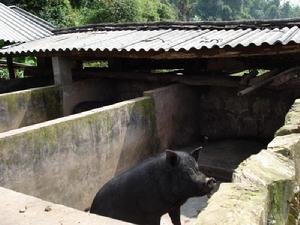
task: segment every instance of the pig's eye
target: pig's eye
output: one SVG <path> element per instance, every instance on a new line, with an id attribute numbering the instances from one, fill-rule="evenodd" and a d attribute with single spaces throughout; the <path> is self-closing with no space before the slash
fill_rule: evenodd
<path id="1" fill-rule="evenodd" d="M 195 170 L 199 170 L 199 166 L 196 162 L 194 166 L 195 168 Z"/>
<path id="2" fill-rule="evenodd" d="M 190 168 L 188 172 L 191 174 L 196 174 L 196 170 L 192 168 Z"/>

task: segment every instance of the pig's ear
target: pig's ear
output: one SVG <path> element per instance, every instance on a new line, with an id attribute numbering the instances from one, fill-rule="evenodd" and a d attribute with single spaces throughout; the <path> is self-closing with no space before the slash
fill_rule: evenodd
<path id="1" fill-rule="evenodd" d="M 171 150 L 166 150 L 166 162 L 173 166 L 175 166 L 179 159 L 179 158 L 176 152 Z"/>
<path id="2" fill-rule="evenodd" d="M 197 162 L 198 160 L 200 151 L 204 148 L 201 146 L 197 148 L 190 153 L 192 157 L 194 157 Z"/>

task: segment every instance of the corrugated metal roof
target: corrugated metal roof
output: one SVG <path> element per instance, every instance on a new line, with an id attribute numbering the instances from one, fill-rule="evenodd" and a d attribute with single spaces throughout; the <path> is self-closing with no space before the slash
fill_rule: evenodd
<path id="1" fill-rule="evenodd" d="M 34 53 L 76 51 L 94 51 L 127 52 L 134 51 L 138 52 L 159 51 L 184 51 L 231 47 L 230 48 L 267 45 L 271 46 L 276 44 L 285 45 L 292 43 L 295 44 L 300 44 L 300 25 L 298 26 L 300 19 L 291 21 L 281 20 L 269 21 L 268 26 L 265 20 L 264 23 L 251 22 L 241 23 L 234 22 L 228 23 L 179 23 L 131 25 L 102 25 L 86 26 L 82 28 L 74 28 L 56 31 L 56 35 L 4 49 L 0 51 L 0 54 L 15 54 Z"/>
<path id="2" fill-rule="evenodd" d="M 8 7 L 1 3 L 0 4 L 0 40 L 4 40 L 5 42 L 9 42 L 13 43 L 18 42 L 25 42 L 34 40 L 42 38 L 48 36 L 53 35 L 52 31 L 54 28 L 52 25 L 41 19 L 15 6 Z"/>

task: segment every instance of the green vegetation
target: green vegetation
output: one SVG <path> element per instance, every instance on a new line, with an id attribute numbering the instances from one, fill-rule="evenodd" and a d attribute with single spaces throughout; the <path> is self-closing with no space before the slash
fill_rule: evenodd
<path id="1" fill-rule="evenodd" d="M 7 5 L 17 5 L 50 22 L 60 27 L 70 26 L 74 26 L 91 23 L 115 22 L 141 22 L 175 20 L 190 21 L 213 20 L 219 21 L 224 20 L 251 19 L 261 19 L 290 18 L 300 16 L 300 7 L 294 7 L 288 2 L 282 2 L 279 0 L 220 0 L 171 0 L 2 0 L 1 2 Z"/>
<path id="2" fill-rule="evenodd" d="M 14 60 L 14 63 L 19 63 L 28 65 L 32 66 L 36 66 L 37 65 L 36 58 L 34 57 L 29 56 L 27 57 L 16 57 L 12 60 Z M 9 73 L 7 68 L 0 68 L 0 79 L 4 79 L 8 80 L 9 78 Z M 15 76 L 18 78 L 24 78 L 24 69 L 22 68 L 15 68 Z M 6 58 L 0 58 L 0 62 L 4 64 L 6 63 Z"/>
<path id="3" fill-rule="evenodd" d="M 7 79 L 5 80 L 9 79 L 9 74 L 7 69 L 5 68 L 0 68 L 0 79 Z"/>

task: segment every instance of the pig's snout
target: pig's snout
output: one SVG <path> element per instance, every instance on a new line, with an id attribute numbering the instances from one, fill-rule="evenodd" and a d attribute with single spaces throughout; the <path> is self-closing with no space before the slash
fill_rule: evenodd
<path id="1" fill-rule="evenodd" d="M 205 181 L 206 181 L 206 185 L 209 189 L 213 189 L 216 185 L 216 179 L 211 177 L 210 178 L 206 178 Z"/>
<path id="2" fill-rule="evenodd" d="M 206 186 L 208 189 L 209 190 L 207 194 L 206 194 L 209 199 L 212 195 L 213 193 L 213 191 L 215 188 L 217 184 L 216 179 L 211 177 L 212 178 L 207 178 L 205 179 L 206 183 Z"/>

